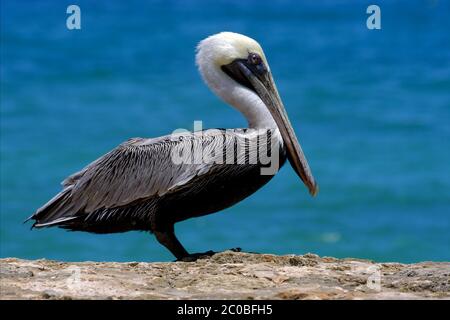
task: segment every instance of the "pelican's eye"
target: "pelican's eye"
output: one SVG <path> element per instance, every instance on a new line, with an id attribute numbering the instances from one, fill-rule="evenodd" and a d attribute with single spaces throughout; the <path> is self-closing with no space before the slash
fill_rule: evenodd
<path id="1" fill-rule="evenodd" d="M 246 64 L 252 72 L 261 76 L 265 75 L 267 73 L 267 69 L 260 55 L 256 53 L 255 53 L 250 52 L 248 56 Z"/>
<path id="2" fill-rule="evenodd" d="M 260 65 L 262 62 L 262 60 L 260 56 L 256 53 L 249 53 L 248 58 L 248 62 L 253 65 Z"/>

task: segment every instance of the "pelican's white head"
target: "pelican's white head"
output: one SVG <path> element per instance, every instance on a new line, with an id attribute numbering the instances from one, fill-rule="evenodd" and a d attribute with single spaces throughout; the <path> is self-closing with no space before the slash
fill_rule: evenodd
<path id="1" fill-rule="evenodd" d="M 240 34 L 229 32 L 221 32 L 202 40 L 197 47 L 196 61 L 201 75 L 208 87 L 226 102 L 238 109 L 246 117 L 250 128 L 278 128 L 280 132 L 288 152 L 288 157 L 294 169 L 308 188 L 311 194 L 316 195 L 317 187 L 306 160 L 289 120 L 271 74 L 268 62 L 260 45 L 255 40 Z"/>
<path id="2" fill-rule="evenodd" d="M 247 59 L 248 54 L 252 52 L 257 54 L 263 59 L 265 64 L 268 65 L 266 58 L 262 49 L 258 42 L 251 38 L 241 34 L 230 32 L 223 32 L 210 36 L 203 40 L 198 44 L 197 49 L 196 61 L 201 73 L 205 72 L 204 68 L 207 65 L 214 65 L 215 67 L 220 69 L 221 66 L 230 64 L 237 59 Z"/>
<path id="3" fill-rule="evenodd" d="M 210 36 L 202 41 L 197 45 L 196 63 L 203 79 L 210 89 L 226 102 L 239 110 L 246 118 L 250 128 L 276 128 L 276 124 L 264 104 L 256 93 L 247 86 L 240 83 L 226 73 L 223 67 L 229 65 L 238 60 L 247 60 L 249 53 L 255 53 L 260 57 L 268 69 L 268 64 L 261 46 L 253 39 L 238 33 L 228 32 L 223 32 Z"/>

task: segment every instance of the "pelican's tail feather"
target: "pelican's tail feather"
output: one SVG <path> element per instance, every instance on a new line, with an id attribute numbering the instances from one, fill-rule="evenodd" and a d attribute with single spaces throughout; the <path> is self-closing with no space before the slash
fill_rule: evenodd
<path id="1" fill-rule="evenodd" d="M 37 228 L 48 227 L 56 225 L 60 225 L 72 220 L 73 220 L 79 217 L 75 215 L 75 213 L 71 204 L 71 187 L 68 187 L 59 193 L 44 205 L 40 208 L 31 216 L 24 221 L 26 222 L 32 219 L 35 220 L 32 228 Z"/>

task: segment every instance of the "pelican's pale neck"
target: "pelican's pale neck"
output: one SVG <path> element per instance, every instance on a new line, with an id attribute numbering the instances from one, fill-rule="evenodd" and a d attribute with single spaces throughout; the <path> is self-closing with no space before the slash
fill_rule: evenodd
<path id="1" fill-rule="evenodd" d="M 256 93 L 233 80 L 218 67 L 208 61 L 198 61 L 199 70 L 205 82 L 211 90 L 223 100 L 240 111 L 244 116 L 247 119 L 249 128 L 253 128 L 257 129 L 264 128 L 278 128 L 271 114 L 263 102 Z"/>

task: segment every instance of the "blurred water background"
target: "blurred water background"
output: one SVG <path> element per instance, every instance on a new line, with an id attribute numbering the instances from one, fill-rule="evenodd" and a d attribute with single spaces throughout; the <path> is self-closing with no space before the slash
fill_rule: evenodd
<path id="1" fill-rule="evenodd" d="M 291 168 L 287 166 L 264 188 L 246 200 L 219 213 L 177 224 L 178 237 L 191 252 L 241 247 L 247 251 L 282 254 L 310 252 L 339 257 L 356 257 L 384 261 L 450 260 L 450 1 L 376 1 L 381 8 L 382 30 L 368 30 L 366 25 L 368 1 L 75 1 L 81 8 L 81 30 L 69 31 L 66 27 L 68 1 L 1 1 L 1 190 L 0 257 L 43 258 L 67 260 L 168 261 L 174 259 L 151 235 L 139 232 L 108 235 L 97 235 L 53 229 L 29 231 L 30 225 L 21 222 L 60 190 L 60 181 L 130 137 L 154 137 L 170 133 L 177 128 L 192 128 L 194 120 L 202 120 L 205 127 L 242 127 L 247 124 L 241 115 L 218 100 L 201 81 L 194 64 L 194 47 L 204 37 L 222 31 L 240 32 L 257 39 L 263 46 L 282 97 L 320 187 L 319 195 L 312 199 Z"/>

